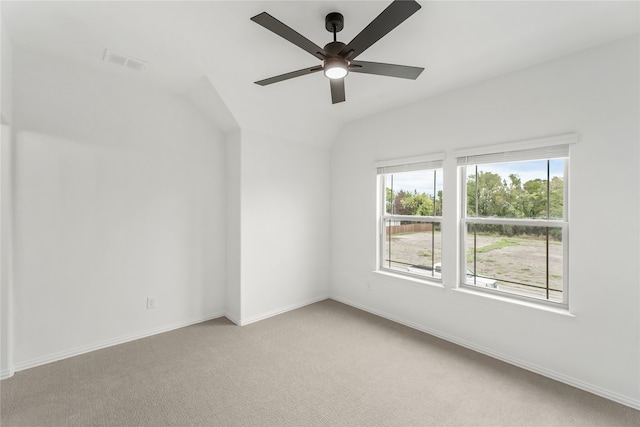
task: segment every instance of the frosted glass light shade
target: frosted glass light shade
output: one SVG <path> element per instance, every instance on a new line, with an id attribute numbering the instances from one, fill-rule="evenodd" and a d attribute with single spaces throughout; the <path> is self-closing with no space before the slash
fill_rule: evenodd
<path id="1" fill-rule="evenodd" d="M 344 78 L 348 73 L 348 63 L 346 60 L 339 58 L 331 58 L 326 60 L 325 59 L 324 72 L 325 76 L 330 79 L 337 79 Z"/>

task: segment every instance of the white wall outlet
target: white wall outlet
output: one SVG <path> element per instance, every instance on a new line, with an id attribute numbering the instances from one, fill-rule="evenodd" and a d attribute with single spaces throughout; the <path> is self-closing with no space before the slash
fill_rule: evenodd
<path id="1" fill-rule="evenodd" d="M 154 297 L 147 297 L 147 309 L 155 309 L 156 307 L 156 298 Z"/>

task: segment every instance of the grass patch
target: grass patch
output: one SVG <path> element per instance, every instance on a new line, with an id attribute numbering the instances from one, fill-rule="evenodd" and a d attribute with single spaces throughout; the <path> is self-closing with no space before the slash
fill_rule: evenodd
<path id="1" fill-rule="evenodd" d="M 504 238 L 485 246 L 476 248 L 476 253 L 486 253 L 495 250 L 501 249 L 505 247 L 512 246 L 517 246 L 521 243 L 518 239 L 510 238 Z"/>
<path id="2" fill-rule="evenodd" d="M 503 238 L 485 246 L 476 248 L 476 254 L 480 254 L 489 252 L 501 249 L 505 247 L 512 246 L 517 246 L 521 243 L 519 239 L 511 238 Z M 467 262 L 472 262 L 474 253 L 473 248 L 469 248 L 467 256 Z M 480 261 L 479 256 L 476 261 Z"/>

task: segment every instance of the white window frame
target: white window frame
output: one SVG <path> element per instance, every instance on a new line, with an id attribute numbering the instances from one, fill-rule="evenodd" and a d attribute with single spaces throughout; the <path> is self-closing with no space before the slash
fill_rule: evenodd
<path id="1" fill-rule="evenodd" d="M 459 225 L 460 229 L 458 287 L 476 291 L 496 294 L 506 298 L 531 302 L 557 307 L 568 308 L 569 302 L 569 171 L 570 145 L 576 143 L 578 138 L 576 134 L 566 134 L 557 136 L 457 151 L 453 153 L 457 160 L 459 172 L 460 206 Z M 562 229 L 563 259 L 563 269 L 562 302 L 559 302 L 522 295 L 500 290 L 476 286 L 467 282 L 467 265 L 466 261 L 467 247 L 467 230 L 469 224 L 483 225 L 488 224 L 558 228 Z M 547 219 L 526 219 L 467 217 L 467 176 L 466 169 L 467 165 L 558 159 L 564 159 L 563 219 L 559 220 Z"/>
<path id="2" fill-rule="evenodd" d="M 444 173 L 443 167 L 444 153 L 435 153 L 435 154 L 399 159 L 375 162 L 374 166 L 376 167 L 378 188 L 378 208 L 377 212 L 378 222 L 378 236 L 376 270 L 387 273 L 405 276 L 422 281 L 441 283 L 441 273 L 437 276 L 415 273 L 391 268 L 385 265 L 385 250 L 386 232 L 385 221 L 390 220 L 407 221 L 436 224 L 440 225 L 440 231 L 442 234 L 442 222 L 444 211 L 442 216 L 428 216 L 394 215 L 386 213 L 386 195 L 385 178 L 388 174 L 425 170 L 435 170 L 439 169 Z"/>

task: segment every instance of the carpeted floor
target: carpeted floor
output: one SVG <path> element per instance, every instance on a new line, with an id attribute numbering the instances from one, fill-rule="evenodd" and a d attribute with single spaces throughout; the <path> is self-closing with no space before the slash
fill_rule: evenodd
<path id="1" fill-rule="evenodd" d="M 635 426 L 640 425 L 640 411 L 635 410 L 507 364 L 331 300 L 324 301 L 240 328 L 222 318 L 20 372 L 0 384 L 1 423 L 3 427 L 20 426 L 267 426 Z"/>

